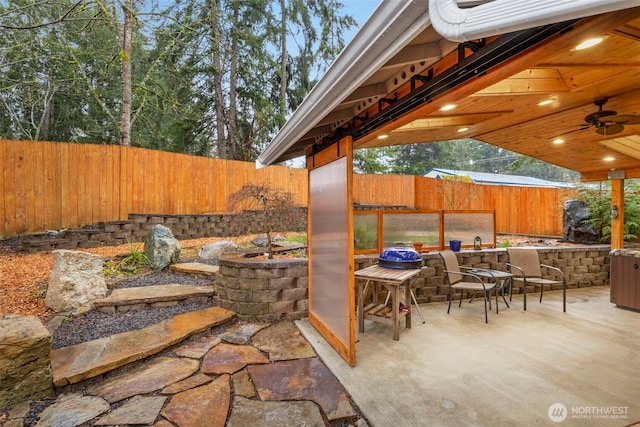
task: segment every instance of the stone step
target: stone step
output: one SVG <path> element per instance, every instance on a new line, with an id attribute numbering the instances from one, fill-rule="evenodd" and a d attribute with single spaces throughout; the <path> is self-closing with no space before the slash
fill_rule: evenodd
<path id="1" fill-rule="evenodd" d="M 193 335 L 227 322 L 236 317 L 235 313 L 220 307 L 212 307 L 206 309 L 177 315 L 171 318 L 139 330 L 126 332 L 51 351 L 51 366 L 54 384 L 58 386 L 63 386 L 94 377 L 155 354 Z"/>
<path id="2" fill-rule="evenodd" d="M 180 302 L 204 302 L 214 294 L 214 286 L 200 286 L 173 284 L 167 284 L 165 285 L 159 285 L 114 289 L 109 296 L 97 300 L 95 303 L 98 310 L 111 313 L 138 309 L 144 307 L 157 307 L 174 305 Z"/>
<path id="3" fill-rule="evenodd" d="M 184 273 L 200 275 L 207 275 L 211 276 L 217 274 L 219 267 L 204 263 L 192 262 L 186 263 L 180 263 L 172 264 L 168 267 L 174 271 Z"/>

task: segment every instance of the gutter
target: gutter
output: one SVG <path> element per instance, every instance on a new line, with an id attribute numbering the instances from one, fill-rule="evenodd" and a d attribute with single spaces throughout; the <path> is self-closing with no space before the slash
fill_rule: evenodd
<path id="1" fill-rule="evenodd" d="M 303 135 L 307 134 L 320 119 L 329 114 L 346 98 L 420 33 L 429 26 L 427 10 L 428 5 L 426 0 L 382 1 L 351 41 L 336 59 L 274 138 L 259 156 L 256 162 L 257 167 L 273 164 Z"/>
<path id="2" fill-rule="evenodd" d="M 640 6 L 640 0 L 496 0 L 470 8 L 460 9 L 458 0 L 429 0 L 428 11 L 432 27 L 440 34 L 451 41 L 462 42 L 491 36 L 504 34 L 540 26 L 562 22 L 629 8 Z"/>

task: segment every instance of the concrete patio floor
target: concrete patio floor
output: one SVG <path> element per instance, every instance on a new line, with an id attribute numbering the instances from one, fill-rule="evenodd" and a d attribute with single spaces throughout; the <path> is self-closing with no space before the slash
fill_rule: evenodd
<path id="1" fill-rule="evenodd" d="M 626 426 L 640 423 L 640 313 L 618 308 L 609 302 L 609 286 L 567 290 L 567 313 L 562 313 L 562 292 L 546 292 L 542 305 L 538 303 L 538 294 L 529 294 L 527 311 L 522 311 L 522 296 L 514 296 L 510 309 L 500 302 L 500 313 L 490 312 L 489 323 L 485 325 L 482 299 L 470 303 L 463 301 L 462 309 L 453 304 L 448 316 L 446 302 L 419 305 L 427 323 L 423 325 L 415 308 L 412 317 L 412 329 L 401 328 L 400 341 L 392 341 L 392 327 L 369 321 L 365 322 L 365 332 L 357 334 L 356 354 L 357 366 L 350 368 L 306 319 L 298 321 L 297 325 L 321 358 L 348 391 L 372 426 L 524 426 L 539 425 L 584 426 Z"/>

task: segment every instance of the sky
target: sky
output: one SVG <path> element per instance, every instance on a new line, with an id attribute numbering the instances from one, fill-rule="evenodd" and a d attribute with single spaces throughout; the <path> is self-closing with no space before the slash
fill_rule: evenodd
<path id="1" fill-rule="evenodd" d="M 345 37 L 347 43 L 351 40 L 358 30 L 366 21 L 382 0 L 339 0 L 344 6 L 341 12 L 352 16 L 358 24 L 358 28 L 351 28 L 349 36 Z M 399 2 L 403 0 L 395 0 Z"/>

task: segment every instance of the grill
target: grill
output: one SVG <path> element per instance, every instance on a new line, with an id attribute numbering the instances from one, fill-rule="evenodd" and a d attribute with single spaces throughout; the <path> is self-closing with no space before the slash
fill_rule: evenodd
<path id="1" fill-rule="evenodd" d="M 383 250 L 379 258 L 379 266 L 381 267 L 393 269 L 414 269 L 421 268 L 422 262 L 421 256 L 413 249 L 402 247 L 391 247 Z"/>

